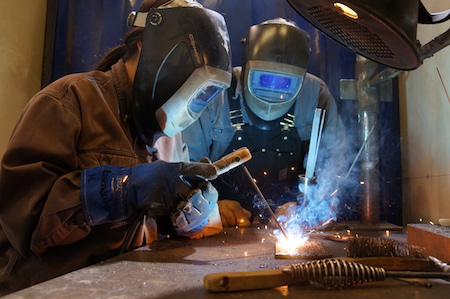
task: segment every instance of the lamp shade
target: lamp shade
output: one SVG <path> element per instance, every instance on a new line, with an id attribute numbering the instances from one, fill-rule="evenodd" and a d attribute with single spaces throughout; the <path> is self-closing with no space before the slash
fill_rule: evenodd
<path id="1" fill-rule="evenodd" d="M 418 50 L 419 45 L 416 37 L 420 0 L 288 0 L 289 4 L 303 17 L 319 30 L 360 55 L 384 65 L 401 70 L 412 70 L 422 65 Z"/>

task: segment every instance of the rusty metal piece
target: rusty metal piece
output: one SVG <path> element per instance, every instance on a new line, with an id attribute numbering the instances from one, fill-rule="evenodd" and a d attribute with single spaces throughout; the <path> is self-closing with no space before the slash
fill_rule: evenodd
<path id="1" fill-rule="evenodd" d="M 294 249 L 288 251 L 280 245 L 279 241 L 275 243 L 275 259 L 287 259 L 308 260 L 328 258 L 332 256 L 331 254 L 320 242 L 308 240 L 301 246 Z"/>

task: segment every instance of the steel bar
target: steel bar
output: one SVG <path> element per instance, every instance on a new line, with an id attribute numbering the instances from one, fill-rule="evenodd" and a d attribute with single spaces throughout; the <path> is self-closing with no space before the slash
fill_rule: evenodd
<path id="1" fill-rule="evenodd" d="M 266 206 L 271 216 L 275 222 L 277 226 L 283 234 L 286 239 L 289 240 L 289 239 L 285 231 L 281 225 L 276 218 L 275 214 L 274 213 L 271 208 L 266 199 L 260 190 L 254 179 L 250 173 L 245 165 L 242 165 L 243 168 L 250 181 L 257 192 L 259 196 L 263 202 Z"/>

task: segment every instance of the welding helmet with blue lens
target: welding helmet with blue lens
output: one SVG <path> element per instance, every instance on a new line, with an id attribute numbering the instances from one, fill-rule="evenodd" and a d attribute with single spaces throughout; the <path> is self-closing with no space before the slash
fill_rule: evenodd
<path id="1" fill-rule="evenodd" d="M 145 27 L 141 52 L 134 80 L 131 112 L 139 134 L 146 143 L 151 145 L 155 133 L 162 132 L 168 136 L 172 136 L 180 132 L 194 122 L 206 107 L 223 89 L 227 89 L 230 85 L 231 79 L 231 56 L 229 37 L 224 18 L 219 13 L 204 8 L 194 0 L 174 0 L 166 3 L 145 13 L 139 12 L 134 16 L 130 22 L 134 26 Z"/>
<path id="2" fill-rule="evenodd" d="M 273 121 L 285 115 L 294 103 L 303 83 L 310 52 L 310 40 L 308 34 L 293 23 L 280 18 L 261 23 L 250 28 L 245 43 L 245 64 L 243 68 L 243 88 L 245 104 L 256 116 L 265 121 Z"/>

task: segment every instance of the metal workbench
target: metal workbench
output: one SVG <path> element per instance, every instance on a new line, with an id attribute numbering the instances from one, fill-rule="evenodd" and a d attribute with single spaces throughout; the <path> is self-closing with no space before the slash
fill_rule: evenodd
<path id="1" fill-rule="evenodd" d="M 126 253 L 104 262 L 78 270 L 54 279 L 5 296 L 5 298 L 174 298 L 321 298 L 447 298 L 450 288 L 450 283 L 441 279 L 421 280 L 432 284 L 427 287 L 422 284 L 416 285 L 399 280 L 388 278 L 382 282 L 370 282 L 336 290 L 327 289 L 317 284 L 293 285 L 264 290 L 223 293 L 211 293 L 203 288 L 203 278 L 206 274 L 218 272 L 251 271 L 267 270 L 288 266 L 301 260 L 276 259 L 274 249 L 275 240 L 269 229 L 247 228 L 227 228 L 225 231 L 215 236 L 197 240 L 190 240 L 179 238 L 167 238 L 131 252 Z M 323 240 L 323 245 L 336 257 L 345 256 L 345 243 Z M 404 232 L 398 232 L 398 237 L 405 237 Z M 395 232 L 390 237 L 396 237 Z"/>

